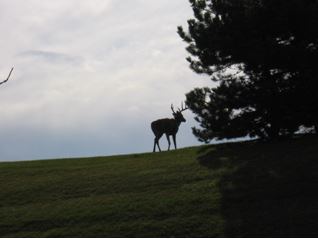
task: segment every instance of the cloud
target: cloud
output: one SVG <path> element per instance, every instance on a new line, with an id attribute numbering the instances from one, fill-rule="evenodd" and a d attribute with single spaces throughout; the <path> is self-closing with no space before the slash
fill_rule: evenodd
<path id="1" fill-rule="evenodd" d="M 80 57 L 71 56 L 66 54 L 54 52 L 39 50 L 26 50 L 28 51 L 24 51 L 18 54 L 18 56 L 27 57 L 31 57 L 35 58 L 35 60 L 45 61 L 50 63 L 53 64 L 72 64 L 79 65 L 82 61 Z"/>
<path id="2" fill-rule="evenodd" d="M 159 1 L 139 0 L 124 1 L 108 0 L 58 0 L 54 1 L 44 0 L 1 0 L 0 5 L 0 28 L 3 33 L 1 38 L 0 75 L 4 77 L 12 66 L 16 66 L 10 81 L 0 87 L 0 160 L 16 160 L 72 156 L 104 155 L 118 153 L 143 152 L 152 150 L 153 136 L 149 126 L 152 120 L 171 116 L 170 103 L 177 105 L 185 98 L 184 94 L 196 86 L 208 85 L 209 81 L 204 77 L 197 76 L 189 68 L 185 60 L 186 54 L 183 43 L 176 33 L 176 27 L 185 23 L 192 13 L 188 2 L 183 0 L 163 0 Z M 179 146 L 196 145 L 197 141 L 192 134 L 190 127 L 194 125 L 193 115 L 189 112 L 184 112 L 188 122 L 180 127 L 178 139 Z"/>

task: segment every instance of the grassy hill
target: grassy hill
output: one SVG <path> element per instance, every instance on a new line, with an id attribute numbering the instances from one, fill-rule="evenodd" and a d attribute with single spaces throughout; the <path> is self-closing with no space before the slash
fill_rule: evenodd
<path id="1" fill-rule="evenodd" d="M 248 142 L 196 147 L 161 153 L 91 158 L 5 163 L 0 163 L 0 236 L 5 237 L 251 237 L 277 237 L 318 236 L 318 141 L 317 137 L 303 137 L 298 139 L 272 143 Z"/>

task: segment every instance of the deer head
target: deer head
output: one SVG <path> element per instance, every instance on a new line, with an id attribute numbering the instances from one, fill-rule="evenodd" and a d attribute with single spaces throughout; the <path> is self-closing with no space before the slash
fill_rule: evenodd
<path id="1" fill-rule="evenodd" d="M 171 109 L 173 113 L 173 116 L 177 122 L 186 122 L 185 118 L 183 117 L 182 112 L 188 109 L 186 106 L 184 107 L 183 101 L 181 104 L 181 110 L 179 107 L 177 111 L 174 110 L 173 104 L 171 104 Z"/>

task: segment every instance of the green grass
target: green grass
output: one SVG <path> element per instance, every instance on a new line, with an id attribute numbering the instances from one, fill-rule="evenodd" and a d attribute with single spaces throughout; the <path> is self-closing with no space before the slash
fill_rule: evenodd
<path id="1" fill-rule="evenodd" d="M 0 163 L 0 236 L 5 237 L 252 237 L 296 237 L 300 236 L 307 237 L 318 236 L 318 177 L 318 137 L 303 137 L 298 139 L 272 143 L 248 142 L 196 147 L 161 153 L 91 158 L 54 160 L 7 163 Z"/>

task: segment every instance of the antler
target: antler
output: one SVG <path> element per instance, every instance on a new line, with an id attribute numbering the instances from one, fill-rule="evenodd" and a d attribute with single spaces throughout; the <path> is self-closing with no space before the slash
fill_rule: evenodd
<path id="1" fill-rule="evenodd" d="M 183 102 L 181 102 L 181 108 L 182 109 L 178 108 L 178 112 L 182 112 L 188 109 L 188 108 L 185 104 L 185 108 Z M 174 108 L 172 103 L 171 105 L 171 109 L 173 113 L 175 113 Z"/>
<path id="2" fill-rule="evenodd" d="M 185 109 L 182 101 L 181 103 L 181 111 L 178 107 L 178 111 L 181 112 L 182 112 L 188 109 L 188 108 L 185 104 Z"/>
<path id="3" fill-rule="evenodd" d="M 5 80 L 1 82 L 0 81 L 0 85 L 8 81 L 14 68 L 12 66 L 12 68 L 6 80 Z"/>
<path id="4" fill-rule="evenodd" d="M 175 113 L 174 108 L 172 103 L 171 105 L 171 109 L 173 113 Z"/>

